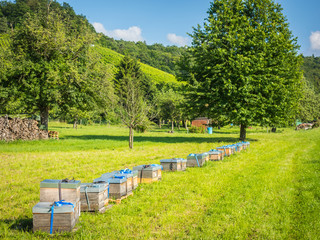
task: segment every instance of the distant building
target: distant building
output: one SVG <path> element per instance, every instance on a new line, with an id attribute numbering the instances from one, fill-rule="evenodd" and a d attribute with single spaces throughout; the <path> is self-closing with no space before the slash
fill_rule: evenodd
<path id="1" fill-rule="evenodd" d="M 200 127 L 207 127 L 210 123 L 211 120 L 205 117 L 199 117 L 192 121 L 191 125 L 193 126 Z"/>

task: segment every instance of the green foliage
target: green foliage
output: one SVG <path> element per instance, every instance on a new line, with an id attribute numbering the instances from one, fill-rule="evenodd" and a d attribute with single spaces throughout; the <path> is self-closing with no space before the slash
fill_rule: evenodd
<path id="1" fill-rule="evenodd" d="M 313 56 L 309 57 L 304 57 L 304 64 L 302 65 L 302 69 L 304 72 L 304 76 L 309 86 L 314 89 L 315 93 L 318 94 L 320 93 L 320 57 L 316 57 Z"/>
<path id="2" fill-rule="evenodd" d="M 304 82 L 303 87 L 303 96 L 299 103 L 299 109 L 300 109 L 299 113 L 297 116 L 298 120 L 299 119 L 303 122 L 309 122 L 320 117 L 320 93 L 316 94 L 314 89 L 312 85 L 308 82 Z"/>
<path id="3" fill-rule="evenodd" d="M 192 126 L 189 128 L 189 132 L 192 133 L 205 133 L 205 128 L 203 127 Z"/>
<path id="4" fill-rule="evenodd" d="M 160 109 L 160 117 L 163 119 L 174 121 L 180 121 L 182 118 L 182 113 L 184 101 L 184 98 L 182 94 L 178 92 L 171 89 L 167 89 L 169 90 L 163 90 L 158 92 L 156 98 L 156 102 L 158 106 Z"/>
<path id="5" fill-rule="evenodd" d="M 199 114 L 208 112 L 210 117 L 221 115 L 228 120 L 245 127 L 251 124 L 274 125 L 286 124 L 294 119 L 297 112 L 299 99 L 301 95 L 301 73 L 300 69 L 301 57 L 297 56 L 298 45 L 289 28 L 285 18 L 281 12 L 282 8 L 271 0 L 217 0 L 212 3 L 208 12 L 209 15 L 202 29 L 199 25 L 191 35 L 193 39 L 192 45 L 185 57 L 180 78 L 189 82 L 188 97 L 193 107 Z"/>
<path id="6" fill-rule="evenodd" d="M 149 112 L 147 97 L 144 90 L 145 88 L 143 80 L 144 75 L 140 68 L 140 64 L 135 60 L 126 55 L 120 62 L 118 66 L 118 71 L 115 77 L 115 90 L 117 97 L 117 101 L 119 108 L 117 109 L 119 116 L 124 124 L 129 128 L 129 147 L 133 149 L 133 129 L 139 127 L 147 126 L 149 120 L 147 116 Z"/>
<path id="7" fill-rule="evenodd" d="M 319 128 L 320 126 L 320 119 L 319 117 L 313 125 L 312 128 Z"/>
<path id="8" fill-rule="evenodd" d="M 106 66 L 100 62 L 98 56 L 95 52 L 90 50 L 90 46 L 94 41 L 95 37 L 92 30 L 87 21 L 82 17 L 75 15 L 72 9 L 66 5 L 61 6 L 55 2 L 46 3 L 44 6 L 42 1 L 34 12 L 27 12 L 11 33 L 13 58 L 13 66 L 7 74 L 7 78 L 10 79 L 10 87 L 16 87 L 23 100 L 25 109 L 29 112 L 40 112 L 41 120 L 43 125 L 47 125 L 49 110 L 58 106 L 66 112 L 77 107 L 80 111 L 93 108 L 97 105 L 105 104 L 107 97 L 112 95 L 110 80 Z"/>

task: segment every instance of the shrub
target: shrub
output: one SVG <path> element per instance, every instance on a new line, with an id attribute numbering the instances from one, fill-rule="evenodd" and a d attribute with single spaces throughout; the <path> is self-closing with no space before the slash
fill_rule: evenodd
<path id="1" fill-rule="evenodd" d="M 202 126 L 199 127 L 193 126 L 189 128 L 189 132 L 192 133 L 204 133 L 205 131 L 205 127 L 200 127 Z"/>
<path id="2" fill-rule="evenodd" d="M 316 119 L 318 120 L 313 124 L 312 128 L 319 128 L 320 126 L 320 119 Z"/>

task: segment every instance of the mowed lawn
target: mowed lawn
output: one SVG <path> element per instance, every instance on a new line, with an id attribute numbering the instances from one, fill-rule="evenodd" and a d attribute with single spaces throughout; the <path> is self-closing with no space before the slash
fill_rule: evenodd
<path id="1" fill-rule="evenodd" d="M 51 123 L 50 129 L 60 131 L 60 141 L 54 140 L 26 142 L 0 143 L 0 238 L 9 239 L 137 239 L 320 239 L 320 129 L 299 132 L 289 129 L 282 129 L 277 133 L 267 133 L 266 129 L 256 128 L 249 130 L 248 139 L 251 143 L 250 149 L 232 156 L 220 162 L 209 162 L 202 168 L 189 169 L 185 172 L 175 172 L 163 173 L 162 181 L 151 184 L 141 184 L 133 196 L 113 207 L 104 214 L 82 213 L 76 231 L 72 233 L 58 234 L 53 237 L 45 233 L 32 233 L 32 208 L 39 200 L 39 183 L 44 179 L 60 179 L 73 177 L 84 182 L 89 182 L 106 172 L 142 164 L 157 163 L 164 158 L 181 157 L 186 158 L 189 153 L 201 153 L 225 144 L 238 142 L 239 129 L 229 127 L 214 131 L 214 135 L 202 134 L 188 134 L 183 130 L 170 134 L 166 130 L 155 129 L 143 134 L 136 134 L 133 151 L 128 149 L 128 130 L 122 127 L 102 126 L 83 126 L 77 130 L 68 125 L 60 123 Z"/>

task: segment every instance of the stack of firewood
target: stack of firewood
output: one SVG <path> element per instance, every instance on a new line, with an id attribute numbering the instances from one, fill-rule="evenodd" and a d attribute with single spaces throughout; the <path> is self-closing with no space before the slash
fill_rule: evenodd
<path id="1" fill-rule="evenodd" d="M 1 117 L 0 120 L 0 140 L 10 141 L 19 140 L 17 139 L 25 140 L 29 140 L 48 139 L 48 132 L 44 130 L 40 130 L 38 127 L 38 122 L 34 120 L 28 119 L 13 118 L 5 117 Z"/>
<path id="2" fill-rule="evenodd" d="M 313 123 L 301 123 L 303 124 L 299 124 L 296 128 L 296 130 L 305 130 L 312 129 L 313 125 Z"/>

